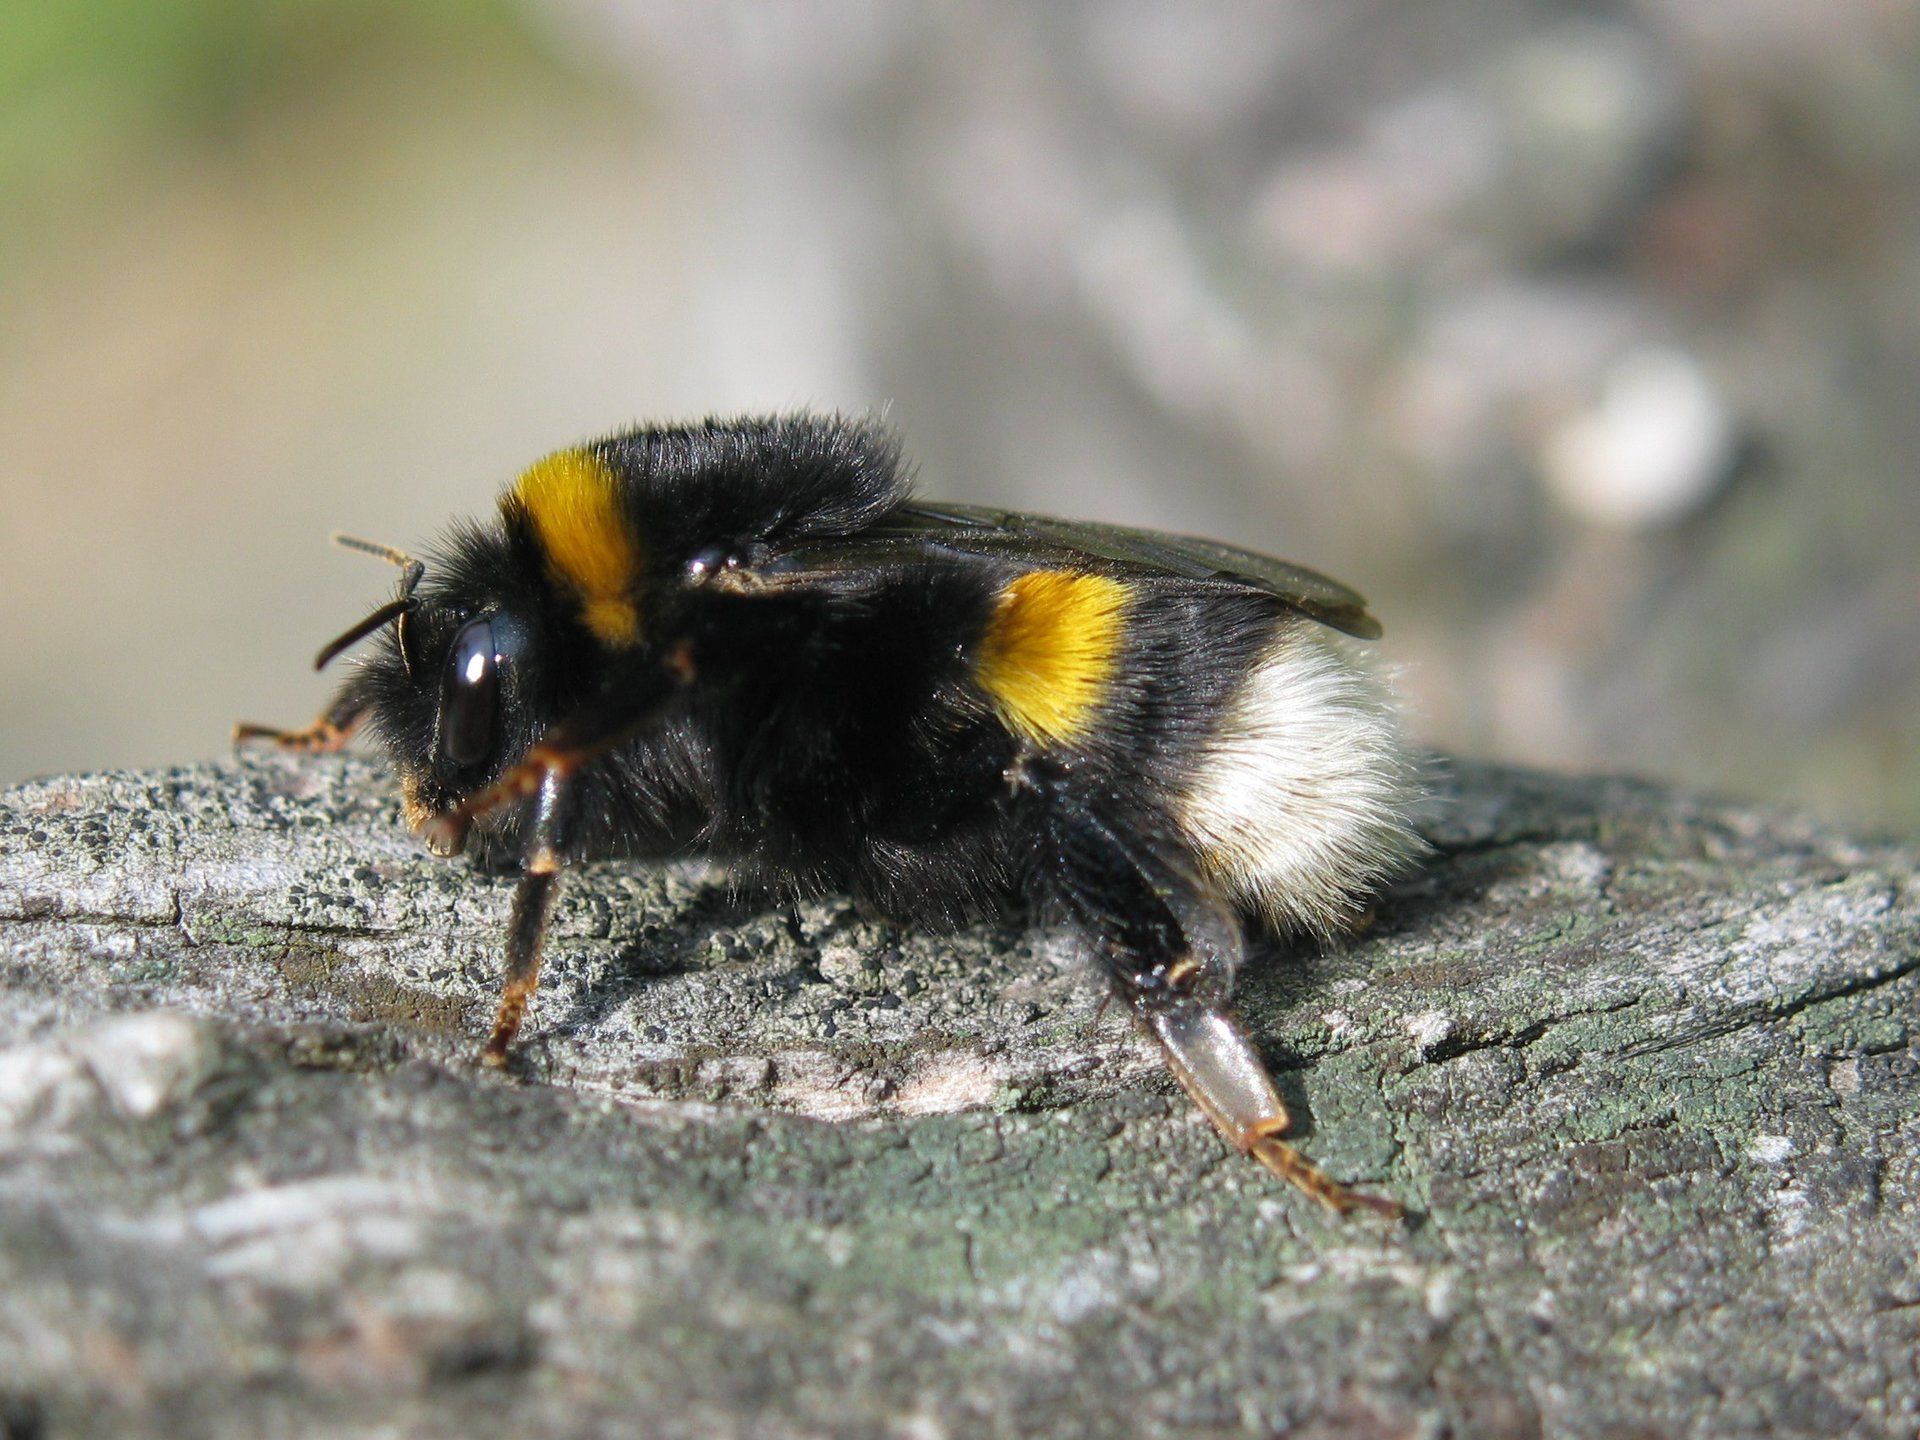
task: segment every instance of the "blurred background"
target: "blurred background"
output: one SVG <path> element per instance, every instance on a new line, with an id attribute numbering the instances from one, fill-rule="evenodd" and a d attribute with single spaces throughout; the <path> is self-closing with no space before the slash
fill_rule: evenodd
<path id="1" fill-rule="evenodd" d="M 638 419 L 801 406 L 883 411 L 904 435 L 929 493 L 1213 534 L 1330 570 L 1373 597 L 1422 738 L 1461 752 L 1570 768 L 1636 771 L 1913 832 L 1920 811 L 1920 6 L 1889 0 L 1637 0 L 1616 4 L 1287 0 L 1270 3 L 649 3 L 645 0 L 0 0 L 0 778 L 216 755 L 234 718 L 304 722 L 326 694 L 307 657 L 390 588 L 390 573 L 325 545 L 334 528 L 407 544 L 474 510 L 539 453 Z"/>

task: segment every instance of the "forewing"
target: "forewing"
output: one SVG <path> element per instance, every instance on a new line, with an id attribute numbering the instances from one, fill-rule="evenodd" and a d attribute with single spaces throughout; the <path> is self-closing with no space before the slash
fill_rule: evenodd
<path id="1" fill-rule="evenodd" d="M 945 551 L 1092 570 L 1124 576 L 1170 576 L 1201 584 L 1251 589 L 1272 596 L 1305 615 L 1358 638 L 1376 639 L 1382 630 L 1357 592 L 1316 571 L 1254 552 L 1205 539 L 958 504 L 919 501 L 892 513 L 887 519 L 836 547 L 841 563 L 853 562 L 857 550 L 873 557 Z"/>

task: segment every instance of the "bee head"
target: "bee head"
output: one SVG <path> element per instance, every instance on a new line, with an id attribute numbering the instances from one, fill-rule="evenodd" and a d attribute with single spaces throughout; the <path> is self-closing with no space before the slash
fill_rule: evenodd
<path id="1" fill-rule="evenodd" d="M 609 698 L 638 705 L 665 681 L 677 696 L 697 686 L 709 700 L 727 683 L 713 678 L 751 673 L 752 659 L 778 653 L 787 634 L 799 644 L 822 597 L 797 594 L 783 606 L 764 603 L 778 589 L 765 570 L 798 545 L 853 533 L 903 499 L 907 485 L 891 438 L 875 427 L 830 417 L 774 418 L 631 431 L 549 454 L 524 471 L 502 495 L 494 518 L 462 526 L 424 563 L 387 547 L 346 539 L 341 542 L 401 567 L 399 593 L 321 651 L 321 665 L 369 638 L 330 715 L 362 717 L 402 779 L 408 819 L 416 828 L 453 812 L 498 780 L 559 722 Z M 484 845 L 519 839 L 519 806 L 495 805 L 474 832 Z"/>
<path id="2" fill-rule="evenodd" d="M 342 689 L 340 704 L 356 702 L 403 783 L 407 821 L 416 828 L 492 782 L 527 749 L 568 703 L 553 678 L 568 673 L 569 634 L 547 623 L 543 591 L 527 581 L 529 569 L 510 532 L 474 528 L 458 531 L 441 553 L 424 563 L 385 549 L 354 543 L 403 565 L 400 594 L 321 651 L 321 666 L 363 639 L 374 638 Z M 510 828 L 511 817 L 503 817 L 495 828 Z"/>

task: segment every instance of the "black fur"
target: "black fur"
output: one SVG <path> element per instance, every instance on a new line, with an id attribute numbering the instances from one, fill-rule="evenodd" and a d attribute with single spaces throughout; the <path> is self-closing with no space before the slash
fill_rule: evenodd
<path id="1" fill-rule="evenodd" d="M 639 429 L 612 436 L 592 446 L 625 484 L 629 516 L 656 574 L 671 573 L 689 557 L 707 547 L 779 551 L 805 541 L 848 535 L 872 523 L 905 500 L 909 486 L 894 439 L 877 428 L 812 415 L 727 421 L 709 420 L 698 425 Z"/>
<path id="2" fill-rule="evenodd" d="M 496 778 L 557 722 L 581 707 L 642 692 L 668 646 L 688 645 L 698 679 L 580 776 L 566 858 L 706 856 L 727 862 L 743 880 L 793 894 L 847 891 L 896 919 L 949 923 L 1039 902 L 1082 928 L 1115 925 L 1141 889 L 1198 883 L 1168 812 L 1231 691 L 1287 612 L 1266 594 L 1173 576 L 1134 575 L 1122 657 L 1103 710 L 1082 743 L 1033 755 L 999 719 L 971 675 L 1000 588 L 1024 566 L 1015 559 L 911 541 L 844 553 L 819 542 L 860 537 L 898 512 L 908 492 L 892 439 L 868 425 L 803 417 L 631 431 L 595 446 L 621 481 L 627 517 L 645 560 L 642 646 L 610 652 L 590 637 L 545 571 L 527 518 L 509 501 L 497 526 L 462 528 L 428 565 L 409 624 L 407 657 L 389 632 L 341 701 L 359 701 L 423 807 L 440 813 Z M 460 773 L 438 757 L 436 730 L 442 666 L 455 633 L 470 617 L 511 614 L 525 635 L 504 675 L 500 748 L 490 764 Z M 689 560 L 725 555 L 775 579 L 793 565 L 803 579 L 758 590 L 689 583 Z M 472 839 L 481 854 L 496 859 L 522 844 L 522 816 L 493 816 Z M 1151 836 L 1135 866 L 1091 836 Z M 1141 964 L 1167 962 L 1170 939 Z"/>

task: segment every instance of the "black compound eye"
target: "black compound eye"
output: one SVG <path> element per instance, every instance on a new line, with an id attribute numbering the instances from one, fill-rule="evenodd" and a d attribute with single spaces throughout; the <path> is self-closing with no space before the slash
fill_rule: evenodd
<path id="1" fill-rule="evenodd" d="M 456 766 L 471 767 L 485 761 L 493 751 L 498 721 L 499 695 L 499 656 L 490 619 L 471 620 L 456 635 L 448 659 L 441 700 L 440 748 L 444 758 Z"/>

